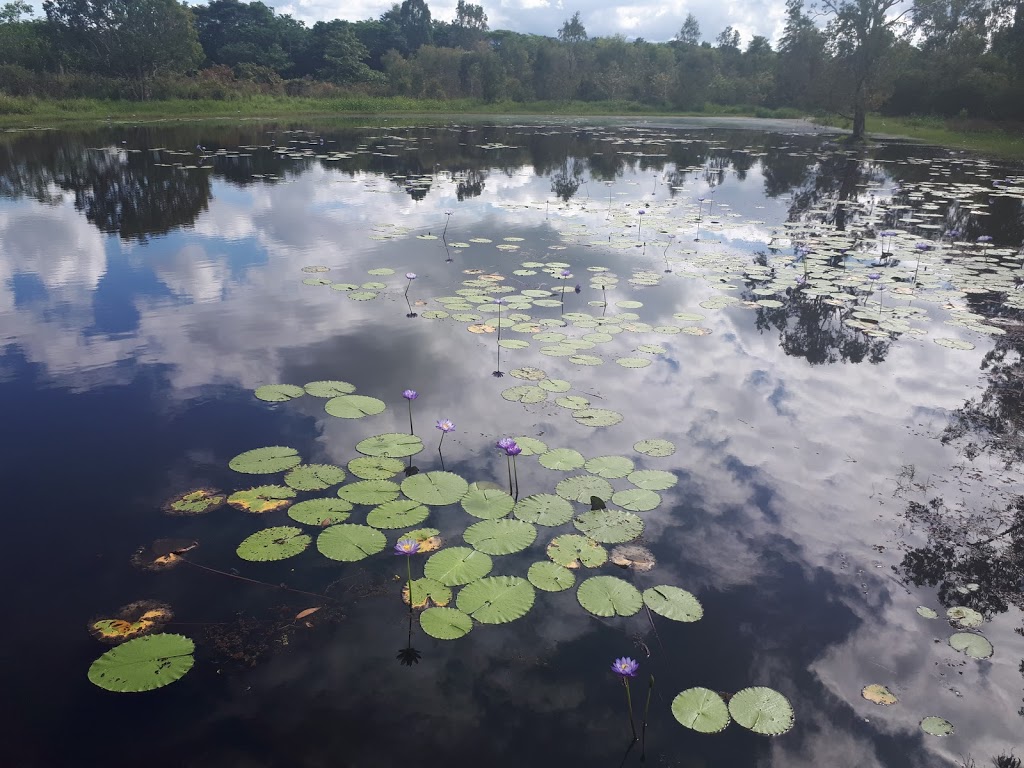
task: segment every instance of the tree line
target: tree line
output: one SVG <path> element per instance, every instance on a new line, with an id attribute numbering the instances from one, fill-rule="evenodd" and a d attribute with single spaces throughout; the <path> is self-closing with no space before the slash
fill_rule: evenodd
<path id="1" fill-rule="evenodd" d="M 618 101 L 666 109 L 699 110 L 710 104 L 748 109 L 785 107 L 846 113 L 862 128 L 864 113 L 959 115 L 995 119 L 1024 118 L 1024 0 L 915 0 L 909 5 L 898 0 L 824 0 L 815 15 L 799 0 L 786 0 L 786 27 L 776 46 L 760 35 L 746 41 L 730 26 L 707 40 L 696 17 L 689 14 L 672 40 L 658 43 L 618 36 L 590 38 L 577 11 L 551 37 L 490 29 L 483 6 L 460 0 L 452 20 L 434 19 L 425 0 L 404 0 L 375 19 L 353 22 L 336 20 L 307 25 L 258 1 L 212 0 L 204 5 L 187 6 L 174 0 L 45 0 L 39 19 L 23 0 L 0 6 L 0 91 L 8 95 L 226 98 L 248 92 L 325 96 L 351 92 L 433 98 L 473 98 L 488 101 Z"/>

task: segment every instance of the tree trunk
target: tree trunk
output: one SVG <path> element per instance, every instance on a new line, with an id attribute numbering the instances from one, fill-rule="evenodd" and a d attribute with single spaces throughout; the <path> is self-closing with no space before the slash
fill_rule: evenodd
<path id="1" fill-rule="evenodd" d="M 866 106 L 865 87 L 864 80 L 860 79 L 857 84 L 854 96 L 854 115 L 851 142 L 863 142 L 866 137 Z"/>

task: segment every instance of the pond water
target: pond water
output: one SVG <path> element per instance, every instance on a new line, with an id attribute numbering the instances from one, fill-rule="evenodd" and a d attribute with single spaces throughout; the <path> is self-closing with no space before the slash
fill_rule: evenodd
<path id="1" fill-rule="evenodd" d="M 216 122 L 6 133 L 0 142 L 0 399 L 6 434 L 6 651 L 5 765 L 82 766 L 123 760 L 158 766 L 608 765 L 936 766 L 1024 751 L 1024 505 L 1022 492 L 1024 351 L 1024 171 L 970 156 L 890 142 L 853 154 L 823 135 L 683 124 L 426 124 L 376 118 L 356 123 Z M 165 505 L 196 489 L 238 490 L 272 486 L 201 514 L 167 514 Z M 736 720 L 715 734 L 683 726 L 672 713 L 677 694 L 699 686 L 706 710 L 694 724 L 720 730 L 727 700 Z M 152 641 L 110 644 L 140 630 L 138 601 L 155 601 L 174 613 Z M 450 554 L 394 555 L 404 532 L 430 527 Z M 621 656 L 640 662 L 629 691 L 640 741 L 633 745 L 623 686 L 610 667 Z M 409 565 L 417 597 L 425 585 L 437 606 L 409 611 L 401 596 Z M 142 649 L 133 664 L 92 667 L 111 648 Z M 898 702 L 880 707 L 861 693 L 871 683 L 885 686 Z M 497 439 L 519 437 L 514 476 Z M 924 732 L 927 716 L 951 723 L 950 736 Z M 170 683 L 146 692 L 111 692 L 122 675 L 128 687 Z M 298 461 L 344 469 L 323 469 L 286 474 Z M 248 464 L 236 455 L 278 445 Z"/>

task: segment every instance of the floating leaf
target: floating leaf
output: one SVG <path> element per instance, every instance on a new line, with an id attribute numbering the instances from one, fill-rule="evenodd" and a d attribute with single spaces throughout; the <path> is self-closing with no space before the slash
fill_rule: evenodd
<path id="1" fill-rule="evenodd" d="M 485 576 L 490 572 L 493 566 L 492 558 L 485 553 L 466 547 L 451 547 L 431 556 L 424 565 L 424 575 L 434 579 L 447 586 L 453 586 L 467 584 Z"/>
<path id="2" fill-rule="evenodd" d="M 532 564 L 528 570 L 527 578 L 536 588 L 549 592 L 557 592 L 567 590 L 575 584 L 575 575 L 569 569 L 550 561 L 540 561 Z"/>
<path id="3" fill-rule="evenodd" d="M 484 520 L 468 527 L 463 535 L 464 539 L 477 550 L 490 555 L 505 555 L 520 551 L 531 545 L 536 538 L 537 530 L 532 524 L 519 520 L 504 519 L 500 520 Z"/>
<path id="4" fill-rule="evenodd" d="M 379 399 L 367 396 L 350 394 L 332 398 L 325 403 L 325 411 L 332 416 L 349 419 L 355 419 L 378 414 L 385 410 L 386 404 Z"/>
<path id="5" fill-rule="evenodd" d="M 305 390 L 301 387 L 287 384 L 278 384 L 274 385 L 265 385 L 257 388 L 254 393 L 258 399 L 269 402 L 285 402 L 299 397 L 305 394 Z"/>
<path id="6" fill-rule="evenodd" d="M 644 489 L 627 489 L 627 490 L 616 492 L 611 497 L 612 502 L 624 509 L 636 512 L 648 511 L 654 509 L 659 506 L 662 500 L 661 496 L 656 492 Z"/>
<path id="7" fill-rule="evenodd" d="M 951 349 L 962 350 L 972 350 L 976 347 L 973 343 L 958 339 L 950 338 L 934 338 L 933 341 L 937 344 Z"/>
<path id="8" fill-rule="evenodd" d="M 405 528 L 422 523 L 429 515 L 429 511 L 427 507 L 417 502 L 403 499 L 397 499 L 383 503 L 376 507 L 367 514 L 366 523 L 374 528 L 383 529 L 390 529 Z"/>
<path id="9" fill-rule="evenodd" d="M 615 479 L 625 477 L 633 471 L 634 463 L 630 458 L 619 456 L 600 456 L 588 460 L 585 465 L 585 469 L 590 473 L 606 479 Z"/>
<path id="10" fill-rule="evenodd" d="M 730 721 L 730 715 L 725 702 L 718 693 L 702 687 L 695 687 L 683 691 L 674 698 L 671 706 L 672 714 L 679 723 L 688 728 L 703 733 L 718 733 L 725 729 Z"/>
<path id="11" fill-rule="evenodd" d="M 513 512 L 516 518 L 523 521 L 546 526 L 557 527 L 567 522 L 572 518 L 573 512 L 572 505 L 562 497 L 551 494 L 535 494 L 519 500 L 515 505 Z"/>
<path id="12" fill-rule="evenodd" d="M 235 492 L 227 500 L 230 506 L 252 513 L 264 513 L 288 507 L 297 493 L 294 489 L 278 485 L 265 485 Z"/>
<path id="13" fill-rule="evenodd" d="M 166 503 L 163 508 L 168 514 L 181 515 L 191 515 L 207 513 L 222 506 L 226 501 L 226 495 L 215 489 L 202 488 L 189 491 L 173 498 Z"/>
<path id="14" fill-rule="evenodd" d="M 598 567 L 606 562 L 608 558 L 608 553 L 602 545 L 584 536 L 576 534 L 563 534 L 553 539 L 547 546 L 546 553 L 552 561 L 562 566 L 573 569 L 583 566 L 592 568 Z"/>
<path id="15" fill-rule="evenodd" d="M 88 671 L 88 678 L 94 684 L 106 690 L 117 692 L 142 692 L 162 687 L 183 677 L 194 665 L 194 644 L 191 639 L 177 634 L 155 634 L 133 639 L 108 651 L 93 662 Z"/>
<path id="16" fill-rule="evenodd" d="M 974 628 L 980 626 L 984 621 L 984 615 L 973 609 L 962 606 L 954 606 L 947 609 L 947 618 L 956 625 L 962 628 Z"/>
<path id="17" fill-rule="evenodd" d="M 622 543 L 635 539 L 643 533 L 644 523 L 636 514 L 619 510 L 599 509 L 583 513 L 573 521 L 575 527 L 583 533 L 596 541 L 607 544 Z"/>
<path id="18" fill-rule="evenodd" d="M 288 516 L 298 522 L 310 525 L 321 526 L 343 522 L 348 518 L 353 505 L 346 500 L 339 498 L 319 498 L 302 501 L 288 508 Z"/>
<path id="19" fill-rule="evenodd" d="M 566 448 L 560 448 L 547 451 L 539 457 L 539 463 L 546 468 L 561 471 L 570 471 L 584 466 L 585 460 L 582 454 L 575 450 Z"/>
<path id="20" fill-rule="evenodd" d="M 960 632 L 952 635 L 948 640 L 949 644 L 953 649 L 964 653 L 969 657 L 980 660 L 989 658 L 994 654 L 994 649 L 991 643 L 983 636 L 979 634 L 966 632 Z"/>
<path id="21" fill-rule="evenodd" d="M 469 484 L 461 477 L 453 473 L 445 471 L 433 471 L 414 475 L 405 479 L 401 485 L 402 492 L 408 497 L 423 504 L 442 506 L 457 502 L 465 496 L 469 489 Z"/>
<path id="22" fill-rule="evenodd" d="M 288 486 L 300 491 L 309 491 L 322 490 L 342 482 L 346 476 L 344 470 L 336 466 L 324 464 L 313 464 L 309 465 L 300 465 L 290 470 L 284 477 L 284 481 Z"/>
<path id="23" fill-rule="evenodd" d="M 398 459 L 365 456 L 351 460 L 347 465 L 349 470 L 353 475 L 362 479 L 389 479 L 405 469 L 405 465 Z"/>
<path id="24" fill-rule="evenodd" d="M 676 476 L 670 472 L 658 470 L 640 470 L 628 474 L 628 481 L 639 488 L 654 491 L 665 490 L 674 486 L 678 482 Z"/>
<path id="25" fill-rule="evenodd" d="M 371 457 L 402 458 L 414 455 L 422 451 L 424 446 L 421 439 L 413 435 L 401 433 L 386 433 L 361 440 L 355 447 L 358 452 Z"/>
<path id="26" fill-rule="evenodd" d="M 89 630 L 97 639 L 109 643 L 120 643 L 135 637 L 147 635 L 158 631 L 173 618 L 173 613 L 169 605 L 149 600 L 140 600 L 122 607 L 116 613 L 116 618 L 94 620 L 89 625 Z"/>
<path id="27" fill-rule="evenodd" d="M 255 562 L 275 561 L 289 558 L 299 554 L 307 548 L 312 540 L 310 536 L 303 533 L 300 528 L 291 526 L 281 526 L 268 528 L 251 535 L 242 541 L 237 548 L 236 553 L 242 559 Z"/>
<path id="28" fill-rule="evenodd" d="M 794 723 L 794 716 L 792 708 L 787 698 L 775 690 L 765 687 L 749 687 L 738 692 L 729 700 L 729 712 L 737 723 L 757 733 L 764 735 L 780 735 L 791 729 Z"/>
<path id="29" fill-rule="evenodd" d="M 921 616 L 927 619 L 934 619 L 938 617 L 938 614 L 932 609 L 925 606 L 917 606 L 916 612 Z"/>
<path id="30" fill-rule="evenodd" d="M 284 471 L 296 466 L 301 463 L 301 458 L 295 449 L 282 446 L 272 446 L 243 452 L 230 460 L 229 467 L 235 471 L 248 474 L 266 474 Z"/>
<path id="31" fill-rule="evenodd" d="M 355 392 L 356 387 L 348 382 L 335 380 L 320 380 L 307 383 L 304 388 L 305 392 L 311 396 L 323 398 L 332 398 L 349 394 Z"/>
<path id="32" fill-rule="evenodd" d="M 383 550 L 387 543 L 386 537 L 380 531 L 365 525 L 343 523 L 328 527 L 317 537 L 317 548 L 325 556 L 336 561 L 351 562 L 358 561 Z"/>
<path id="33" fill-rule="evenodd" d="M 612 563 L 620 567 L 630 568 L 636 571 L 644 572 L 652 570 L 656 564 L 656 560 L 652 552 L 644 547 L 637 545 L 616 546 L 612 551 L 610 559 Z"/>
<path id="34" fill-rule="evenodd" d="M 573 419 L 584 426 L 595 427 L 608 427 L 620 423 L 623 419 L 622 414 L 611 410 L 594 408 L 586 408 L 572 412 Z"/>
<path id="35" fill-rule="evenodd" d="M 892 705 L 898 703 L 898 698 L 886 686 L 879 684 L 871 684 L 864 687 L 861 692 L 862 697 L 868 701 L 879 705 L 886 706 Z"/>
<path id="36" fill-rule="evenodd" d="M 598 616 L 606 617 L 617 616 L 631 616 L 639 612 L 643 604 L 641 593 L 633 586 L 620 578 L 609 576 L 595 576 L 587 579 L 581 583 L 577 591 L 577 598 L 584 609 Z"/>
<path id="37" fill-rule="evenodd" d="M 955 731 L 955 727 L 947 720 L 943 718 L 935 716 L 929 716 L 922 719 L 920 726 L 925 733 L 935 736 L 945 736 L 952 735 Z"/>
<path id="38" fill-rule="evenodd" d="M 435 528 L 421 528 L 402 533 L 399 539 L 412 539 L 418 542 L 420 546 L 418 552 L 423 554 L 437 550 L 442 546 L 442 541 L 439 530 Z"/>
<path id="39" fill-rule="evenodd" d="M 459 609 L 481 623 L 488 624 L 498 624 L 510 622 L 525 615 L 533 605 L 535 597 L 535 590 L 529 581 L 520 577 L 510 576 L 493 576 L 480 579 L 466 586 L 460 591 L 456 602 Z M 494 521 L 484 521 L 484 525 Z"/>
<path id="40" fill-rule="evenodd" d="M 548 450 L 547 445 L 543 442 L 535 438 L 522 436 L 512 438 L 522 450 L 522 456 L 538 455 L 542 454 Z"/>
<path id="41" fill-rule="evenodd" d="M 703 609 L 701 603 L 692 593 L 674 586 L 660 585 L 645 590 L 642 595 L 644 603 L 654 612 L 669 619 L 684 622 L 695 622 L 703 617 Z"/>
<path id="42" fill-rule="evenodd" d="M 555 403 L 559 406 L 571 410 L 578 410 L 588 408 L 591 402 L 586 398 L 579 396 L 564 396 L 562 397 L 556 398 Z"/>
<path id="43" fill-rule="evenodd" d="M 509 375 L 515 378 L 538 382 L 547 378 L 547 374 L 543 370 L 528 366 L 515 369 L 510 371 Z"/>
<path id="44" fill-rule="evenodd" d="M 547 394 L 544 390 L 537 386 L 527 385 L 519 385 L 507 389 L 501 392 L 501 396 L 506 400 L 513 402 L 519 402 L 525 404 L 533 404 L 541 402 L 547 399 Z"/>
<path id="45" fill-rule="evenodd" d="M 647 439 L 636 442 L 633 447 L 639 453 L 653 457 L 666 457 L 672 455 L 676 449 L 674 444 L 667 440 L 661 439 Z"/>
<path id="46" fill-rule="evenodd" d="M 647 367 L 651 365 L 651 360 L 647 358 L 627 357 L 616 359 L 616 363 L 625 368 L 638 369 Z"/>
<path id="47" fill-rule="evenodd" d="M 539 382 L 538 386 L 546 391 L 554 393 L 561 393 L 571 390 L 571 385 L 569 381 L 558 379 L 546 379 Z M 533 338 L 543 341 L 553 341 L 557 339 L 540 339 L 539 336 L 549 336 L 552 334 L 539 334 Z"/>
<path id="48" fill-rule="evenodd" d="M 382 504 L 397 498 L 400 492 L 400 487 L 397 483 L 387 480 L 364 480 L 340 487 L 336 494 L 341 498 L 353 504 L 369 505 L 373 506 Z"/>
<path id="49" fill-rule="evenodd" d="M 451 599 L 452 593 L 450 588 L 431 578 L 426 577 L 412 580 L 412 608 L 425 608 L 429 601 L 432 605 L 440 607 L 447 606 Z M 409 605 L 410 599 L 408 582 L 403 589 L 403 602 Z"/>
<path id="50" fill-rule="evenodd" d="M 420 626 L 426 634 L 439 640 L 453 640 L 463 637 L 472 630 L 472 619 L 460 610 L 444 607 L 432 607 L 424 611 L 420 616 Z"/>
<path id="51" fill-rule="evenodd" d="M 589 505 L 592 495 L 602 499 L 612 498 L 613 494 L 613 488 L 605 479 L 589 475 L 579 475 L 563 479 L 556 486 L 556 493 L 561 497 Z"/>
<path id="52" fill-rule="evenodd" d="M 500 489 L 490 488 L 481 488 L 476 482 L 469 486 L 469 492 L 462 498 L 461 505 L 468 514 L 481 519 L 496 519 L 504 517 L 512 510 L 516 503 L 511 495 Z"/>

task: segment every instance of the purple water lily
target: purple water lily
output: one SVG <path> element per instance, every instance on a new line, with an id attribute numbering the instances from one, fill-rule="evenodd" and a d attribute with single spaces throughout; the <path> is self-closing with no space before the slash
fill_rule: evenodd
<path id="1" fill-rule="evenodd" d="M 402 392 L 402 397 L 410 401 L 414 400 L 418 397 L 418 393 L 414 390 L 408 389 Z"/>
<path id="2" fill-rule="evenodd" d="M 628 657 L 616 658 L 612 665 L 612 670 L 622 677 L 635 677 L 639 666 L 638 662 Z"/>
<path id="3" fill-rule="evenodd" d="M 438 420 L 436 423 L 436 428 L 440 430 L 446 434 L 455 431 L 456 425 L 449 420 L 445 419 L 443 420 Z"/>
<path id="4" fill-rule="evenodd" d="M 507 451 L 509 447 L 516 444 L 514 439 L 510 437 L 503 437 L 496 442 L 496 447 L 503 450 Z"/>
<path id="5" fill-rule="evenodd" d="M 407 539 L 399 539 L 394 546 L 394 554 L 399 555 L 410 556 L 415 554 L 419 551 L 420 545 L 418 540 L 405 538 Z"/>

